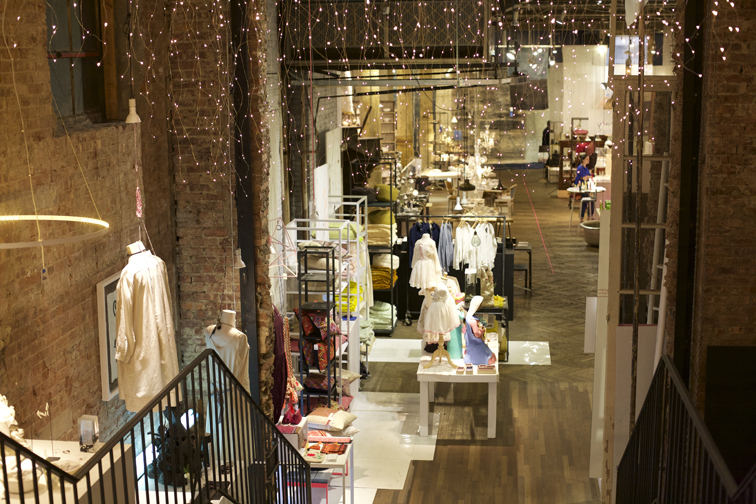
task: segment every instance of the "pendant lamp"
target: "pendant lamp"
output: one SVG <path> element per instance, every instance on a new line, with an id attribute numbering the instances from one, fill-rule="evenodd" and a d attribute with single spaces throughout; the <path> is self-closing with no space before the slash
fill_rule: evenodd
<path id="1" fill-rule="evenodd" d="M 235 256 L 236 258 L 234 264 L 234 269 L 241 269 L 246 267 L 246 265 L 243 261 L 241 255 L 241 249 L 237 248 L 235 252 Z"/>
<path id="2" fill-rule="evenodd" d="M 474 185 L 470 183 L 468 178 L 464 178 L 464 183 L 458 188 L 462 191 L 472 191 L 476 189 Z"/>
<path id="3" fill-rule="evenodd" d="M 454 208 L 452 209 L 455 211 L 463 211 L 463 208 L 460 202 L 460 196 L 456 197 L 456 204 Z"/>
<path id="4" fill-rule="evenodd" d="M 141 123 L 141 120 L 136 111 L 136 100 L 133 98 L 129 98 L 129 113 L 125 121 L 128 124 L 137 123 Z"/>

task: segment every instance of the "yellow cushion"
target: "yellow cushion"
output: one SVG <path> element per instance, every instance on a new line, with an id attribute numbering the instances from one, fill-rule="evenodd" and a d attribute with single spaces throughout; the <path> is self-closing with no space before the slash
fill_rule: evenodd
<path id="1" fill-rule="evenodd" d="M 399 193 L 398 189 L 386 184 L 376 184 L 377 196 L 377 200 L 385 202 L 394 201 L 398 199 Z"/>
<path id="2" fill-rule="evenodd" d="M 368 214 L 368 222 L 371 224 L 379 224 L 390 225 L 395 223 L 396 221 L 395 217 L 393 213 L 390 209 L 386 209 L 382 210 L 374 210 Z"/>

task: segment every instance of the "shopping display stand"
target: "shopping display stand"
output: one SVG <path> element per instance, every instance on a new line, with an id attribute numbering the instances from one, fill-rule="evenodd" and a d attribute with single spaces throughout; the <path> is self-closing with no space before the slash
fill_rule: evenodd
<path id="1" fill-rule="evenodd" d="M 487 405 L 488 415 L 487 438 L 496 438 L 496 417 L 499 374 L 498 365 L 494 365 L 493 373 L 478 373 L 478 366 L 471 366 L 470 372 L 457 373 L 457 368 L 466 366 L 462 359 L 452 360 L 457 367 L 452 367 L 445 360 L 437 362 L 428 368 L 424 367 L 431 361 L 431 353 L 423 352 L 416 374 L 420 387 L 420 414 L 419 435 L 423 437 L 428 436 L 430 420 L 429 403 L 434 402 L 435 392 L 435 384 L 439 382 L 450 383 L 488 383 L 488 400 Z M 489 340 L 488 345 L 495 356 L 499 354 L 499 342 Z M 480 308 L 476 314 L 481 312 Z"/>
<path id="2" fill-rule="evenodd" d="M 359 250 L 358 244 L 366 239 L 366 230 L 352 227 L 364 218 L 364 200 L 359 211 L 351 217 L 359 220 L 332 219 L 295 219 L 286 225 L 286 231 L 291 239 L 296 253 L 289 252 L 285 260 L 291 261 L 291 257 L 297 257 L 296 264 L 290 264 L 290 269 L 297 271 L 296 278 L 287 278 L 285 295 L 289 298 L 287 316 L 291 317 L 296 316 L 290 307 L 298 307 L 306 309 L 326 309 L 326 301 L 330 301 L 330 305 L 340 326 L 342 337 L 336 347 L 334 362 L 338 364 L 332 375 L 339 379 L 341 374 L 342 364 L 346 356 L 347 368 L 359 374 L 359 333 L 361 312 L 365 306 L 365 302 L 359 299 L 359 287 L 365 288 L 363 277 L 364 269 L 360 265 L 358 257 L 351 257 L 348 252 L 351 244 Z M 334 250 L 333 286 L 327 285 L 327 277 L 321 275 L 302 278 L 300 269 L 302 262 L 300 255 L 302 242 L 313 240 L 327 242 Z M 304 365 L 301 358 L 301 348 L 303 329 L 300 321 L 292 326 L 291 334 L 293 339 L 299 338 L 300 348 L 292 351 L 292 357 L 297 361 L 301 371 Z M 322 286 L 321 278 L 326 278 L 327 290 L 312 288 L 311 283 L 318 283 Z M 349 289 L 350 282 L 355 282 L 358 287 L 356 294 Z M 340 206 L 351 204 L 334 200 L 331 204 Z M 350 307 L 354 303 L 355 309 L 343 310 L 343 306 Z M 300 379 L 304 381 L 305 373 L 300 372 Z M 352 205 L 356 205 L 361 201 L 358 197 Z M 349 268 L 353 261 L 356 261 L 355 267 Z M 341 389 L 337 399 L 341 403 Z M 350 350 L 350 340 L 355 343 Z M 348 213 L 342 208 L 341 213 Z M 305 273 L 311 273 L 308 268 Z"/>

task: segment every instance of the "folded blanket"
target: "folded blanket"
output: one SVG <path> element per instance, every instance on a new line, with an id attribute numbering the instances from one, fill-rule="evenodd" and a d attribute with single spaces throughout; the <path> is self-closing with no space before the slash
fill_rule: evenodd
<path id="1" fill-rule="evenodd" d="M 372 263 L 374 267 L 387 268 L 397 270 L 400 265 L 400 259 L 398 256 L 390 254 L 378 254 L 373 257 Z"/>
<path id="2" fill-rule="evenodd" d="M 376 312 L 386 312 L 390 310 L 392 306 L 391 304 L 383 301 L 376 301 L 373 307 L 370 308 L 371 313 Z"/>
<path id="3" fill-rule="evenodd" d="M 396 224 L 390 225 L 376 224 L 368 225 L 368 245 L 384 245 L 398 241 L 396 233 L 397 228 Z"/>
<path id="4" fill-rule="evenodd" d="M 397 283 L 397 276 L 396 272 L 386 268 L 371 267 L 373 289 L 388 289 Z"/>

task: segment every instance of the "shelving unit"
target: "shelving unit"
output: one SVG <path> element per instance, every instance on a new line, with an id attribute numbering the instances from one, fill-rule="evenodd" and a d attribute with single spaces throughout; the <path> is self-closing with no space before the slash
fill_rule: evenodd
<path id="1" fill-rule="evenodd" d="M 390 265 L 390 283 L 391 287 L 388 289 L 374 289 L 374 294 L 378 294 L 387 299 L 391 306 L 391 310 L 392 320 L 396 315 L 397 309 L 396 304 L 398 297 L 396 290 L 397 284 L 394 280 L 395 270 L 392 262 Z M 389 202 L 377 202 L 367 203 L 368 211 L 379 208 L 384 209 L 390 209 L 394 217 L 390 223 L 398 228 L 396 221 L 396 215 L 398 211 L 399 198 Z M 371 261 L 369 262 L 370 268 L 372 265 L 372 257 L 376 254 L 386 254 L 393 255 L 395 243 L 393 239 L 394 234 L 392 232 L 389 243 L 385 245 L 368 245 L 368 249 Z M 381 163 L 389 166 L 389 174 L 387 182 L 391 187 L 396 188 L 396 166 L 397 160 L 395 156 L 384 156 Z M 374 328 L 374 333 L 378 336 L 391 336 L 396 326 L 395 321 L 391 329 L 382 329 Z"/>
<path id="2" fill-rule="evenodd" d="M 392 152 L 396 151 L 396 122 L 397 122 L 395 97 L 393 96 L 380 99 L 380 133 L 382 146 L 381 147 L 383 152 Z"/>
<path id="3" fill-rule="evenodd" d="M 336 245 L 314 246 L 310 245 L 297 251 L 297 268 L 300 353 L 304 342 L 313 343 L 317 356 L 319 345 L 325 344 L 328 349 L 333 342 L 333 336 L 330 330 L 331 320 L 337 321 L 335 310 L 338 274 L 336 262 Z M 334 352 L 332 358 L 326 350 L 327 363 L 324 370 L 318 369 L 319 374 L 325 371 L 326 385 L 324 392 L 304 387 L 300 399 L 300 411 L 306 411 L 310 409 L 304 407 L 312 396 L 328 396 L 328 406 L 332 398 L 341 403 L 341 393 L 336 376 L 332 374 L 332 364 L 341 354 L 341 348 L 337 349 L 334 342 Z M 303 321 L 305 312 L 318 311 L 326 316 L 326 336 L 307 336 L 304 331 Z M 300 383 L 305 384 L 305 379 L 312 371 L 304 359 L 299 358 Z M 320 259 L 325 259 L 325 270 L 310 271 L 310 262 L 311 258 Z M 324 290 L 319 290 L 312 293 L 323 297 L 318 301 L 311 301 L 310 283 L 325 284 Z M 340 365 L 337 374 L 340 379 Z"/>
<path id="4" fill-rule="evenodd" d="M 368 286 L 368 269 L 370 265 L 370 258 L 367 245 L 367 237 L 368 223 L 367 218 L 368 208 L 367 197 L 354 195 L 345 195 L 341 196 L 328 196 L 329 217 L 357 223 L 361 230 L 355 240 L 347 240 L 350 244 L 355 242 L 357 250 L 357 257 L 349 260 L 356 260 L 356 269 L 355 274 L 351 275 L 358 286 L 356 310 L 342 315 L 342 334 L 346 334 L 351 343 L 347 348 L 347 370 L 360 375 L 360 323 L 362 319 L 369 320 L 369 308 L 372 304 L 372 285 Z M 353 294 L 347 289 L 346 301 L 347 306 L 351 306 Z M 359 295 L 360 288 L 364 294 L 364 300 L 360 302 Z M 343 321 L 343 316 L 348 317 Z"/>

